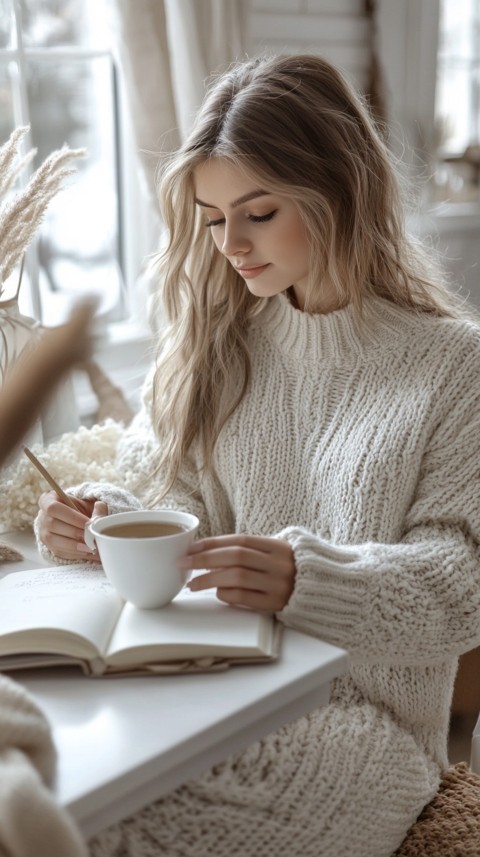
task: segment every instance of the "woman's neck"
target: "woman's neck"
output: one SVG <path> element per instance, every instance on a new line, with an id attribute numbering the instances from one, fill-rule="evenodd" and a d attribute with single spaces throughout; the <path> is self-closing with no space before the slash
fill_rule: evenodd
<path id="1" fill-rule="evenodd" d="M 331 284 L 322 283 L 322 285 L 315 296 L 315 307 L 310 311 L 316 314 L 326 314 L 341 309 L 347 305 L 348 301 L 341 302 L 335 290 Z M 305 310 L 306 289 L 293 285 L 286 290 L 286 294 L 292 306 L 301 311 Z"/>

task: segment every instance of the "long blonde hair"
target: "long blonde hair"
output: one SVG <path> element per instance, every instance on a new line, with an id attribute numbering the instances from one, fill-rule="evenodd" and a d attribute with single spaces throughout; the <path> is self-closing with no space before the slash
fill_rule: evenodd
<path id="1" fill-rule="evenodd" d="M 159 191 L 162 213 L 168 232 L 168 244 L 156 262 L 159 288 L 153 310 L 166 320 L 154 378 L 153 419 L 161 447 L 157 469 L 162 475 L 162 496 L 170 489 L 193 444 L 197 445 L 203 467 L 210 468 L 215 442 L 224 424 L 245 394 L 251 373 L 247 336 L 250 319 L 263 308 L 264 300 L 250 294 L 242 278 L 217 250 L 194 203 L 193 170 L 214 155 L 228 159 L 272 192 L 294 200 L 306 226 L 311 251 L 310 280 L 304 309 L 314 312 L 323 277 L 327 275 L 337 291 L 339 306 L 351 303 L 361 312 L 363 298 L 373 294 L 399 305 L 440 316 L 461 316 L 461 306 L 444 284 L 438 271 L 431 269 L 425 255 L 405 233 L 404 208 L 393 160 L 365 105 L 340 72 L 319 56 L 296 55 L 256 58 L 237 64 L 211 84 L 190 136 L 164 167 Z"/>

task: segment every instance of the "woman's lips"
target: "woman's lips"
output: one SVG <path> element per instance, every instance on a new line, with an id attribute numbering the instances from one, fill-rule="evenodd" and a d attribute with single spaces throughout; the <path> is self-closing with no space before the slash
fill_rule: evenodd
<path id="1" fill-rule="evenodd" d="M 270 263 L 265 264 L 257 266 L 243 266 L 236 269 L 241 276 L 246 279 L 254 278 L 260 274 L 268 267 Z"/>

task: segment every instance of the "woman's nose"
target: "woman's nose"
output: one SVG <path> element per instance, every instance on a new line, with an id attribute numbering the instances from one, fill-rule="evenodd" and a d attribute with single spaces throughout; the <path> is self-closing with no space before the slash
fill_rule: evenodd
<path id="1" fill-rule="evenodd" d="M 226 224 L 221 248 L 221 252 L 228 257 L 246 254 L 251 248 L 251 242 L 243 231 L 237 227 L 233 227 Z"/>

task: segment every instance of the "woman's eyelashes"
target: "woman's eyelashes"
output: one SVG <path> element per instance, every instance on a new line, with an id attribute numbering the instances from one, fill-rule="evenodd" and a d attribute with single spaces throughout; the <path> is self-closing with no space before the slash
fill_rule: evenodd
<path id="1" fill-rule="evenodd" d="M 247 215 L 247 219 L 254 223 L 260 223 L 265 222 L 270 220 L 274 217 L 277 212 L 276 209 L 266 214 L 259 216 L 253 215 L 251 214 Z M 223 224 L 225 222 L 225 218 L 221 218 L 219 219 L 213 219 L 206 222 L 205 225 L 207 227 L 212 227 Z"/>
<path id="2" fill-rule="evenodd" d="M 252 222 L 256 223 L 265 222 L 271 220 L 274 216 L 276 214 L 277 210 L 273 210 L 267 214 L 261 216 L 249 215 L 248 214 L 248 219 Z"/>

